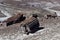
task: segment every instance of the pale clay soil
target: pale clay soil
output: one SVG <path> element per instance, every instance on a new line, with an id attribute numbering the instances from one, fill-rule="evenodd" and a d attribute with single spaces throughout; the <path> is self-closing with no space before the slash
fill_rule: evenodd
<path id="1" fill-rule="evenodd" d="M 7 27 L 4 27 L 4 28 L 0 26 L 1 27 L 0 29 L 0 40 L 60 40 L 60 17 L 58 17 L 58 19 L 56 18 L 56 19 L 52 18 L 51 19 L 49 18 L 49 19 L 46 19 L 42 17 L 37 19 L 39 19 L 40 27 L 44 27 L 45 28 L 37 31 L 37 32 L 34 33 L 32 35 L 31 33 L 29 35 L 26 35 L 26 34 L 22 34 L 21 29 L 20 29 L 20 23 L 14 24 L 12 25 Z M 29 13 L 29 11 L 24 11 L 24 13 L 26 12 L 27 13 L 28 12 Z M 42 11 L 42 13 L 45 12 L 45 10 L 44 11 Z M 30 13 L 32 13 L 32 11 L 30 11 Z M 29 14 L 27 14 L 29 16 Z M 22 9 L 23 10 L 23 9 Z M 36 11 L 35 12 L 36 12 Z M 34 13 L 34 12 L 33 12 Z"/>
<path id="2" fill-rule="evenodd" d="M 1 28 L 0 31 L 0 40 L 60 40 L 60 18 L 57 19 L 56 17 L 56 19 L 52 18 L 51 19 L 39 18 L 40 27 L 44 27 L 44 29 L 39 30 L 36 32 L 32 34 L 30 33 L 29 35 L 23 34 L 21 32 L 20 27 L 20 23 L 14 24 L 6 28 Z"/>

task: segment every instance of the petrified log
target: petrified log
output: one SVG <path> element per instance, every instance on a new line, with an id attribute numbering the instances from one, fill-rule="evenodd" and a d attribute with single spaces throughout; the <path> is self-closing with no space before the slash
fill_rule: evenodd
<path id="1" fill-rule="evenodd" d="M 39 26 L 39 22 L 37 18 L 33 17 L 30 17 L 26 19 L 21 23 L 21 26 L 23 33 L 27 33 L 28 35 L 28 33 L 36 31 L 37 28 L 38 30 Z"/>
<path id="2" fill-rule="evenodd" d="M 23 19 L 23 14 L 19 13 L 11 17 L 4 21 L 8 24 L 5 24 L 8 26 L 17 22 L 21 22 Z"/>

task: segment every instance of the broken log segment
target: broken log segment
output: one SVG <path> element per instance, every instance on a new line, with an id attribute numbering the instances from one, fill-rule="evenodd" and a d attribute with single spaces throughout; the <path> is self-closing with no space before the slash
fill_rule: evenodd
<path id="1" fill-rule="evenodd" d="M 17 22 L 19 22 L 23 21 L 23 17 L 24 18 L 22 13 L 17 13 L 17 14 L 11 17 L 4 21 L 4 23 L 5 21 L 7 26 L 13 24 Z"/>
<path id="2" fill-rule="evenodd" d="M 18 14 L 11 17 L 4 21 L 6 22 L 10 22 L 16 20 L 18 20 L 16 19 L 20 17 L 24 15 L 23 14 L 19 14 L 21 13 Z"/>
<path id="3" fill-rule="evenodd" d="M 33 32 L 37 29 L 39 28 L 39 22 L 37 18 L 33 17 L 28 17 L 30 18 L 26 18 L 21 24 L 21 27 L 23 27 L 23 31 L 25 32 L 22 33 L 28 33 Z"/>

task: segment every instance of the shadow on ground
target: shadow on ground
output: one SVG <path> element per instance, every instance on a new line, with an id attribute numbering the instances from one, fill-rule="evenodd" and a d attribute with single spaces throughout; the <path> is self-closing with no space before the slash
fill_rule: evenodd
<path id="1" fill-rule="evenodd" d="M 40 27 L 36 28 L 32 28 L 30 33 L 32 33 L 32 34 L 38 31 L 39 30 L 41 30 L 45 28 L 43 27 Z"/>

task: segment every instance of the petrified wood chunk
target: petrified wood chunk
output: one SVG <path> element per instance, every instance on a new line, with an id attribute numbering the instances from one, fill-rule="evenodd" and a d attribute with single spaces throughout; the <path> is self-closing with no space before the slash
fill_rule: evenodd
<path id="1" fill-rule="evenodd" d="M 21 26 L 23 33 L 27 33 L 34 32 L 38 27 L 39 29 L 39 22 L 37 18 L 33 17 L 30 17 L 26 19 L 21 23 Z"/>
<path id="2" fill-rule="evenodd" d="M 47 15 L 48 19 L 50 16 L 50 18 L 54 18 L 58 16 Z"/>
<path id="3" fill-rule="evenodd" d="M 17 22 L 21 22 L 23 19 L 23 14 L 19 13 L 11 17 L 4 21 L 7 23 L 7 27 L 8 26 Z"/>

